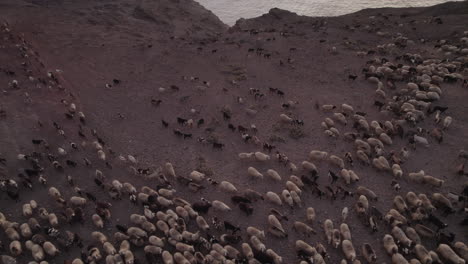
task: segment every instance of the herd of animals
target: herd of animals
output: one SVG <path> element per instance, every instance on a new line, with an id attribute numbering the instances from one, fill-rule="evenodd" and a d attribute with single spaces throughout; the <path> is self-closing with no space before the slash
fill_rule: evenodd
<path id="1" fill-rule="evenodd" d="M 295 263 L 306 264 L 333 263 L 329 261 L 331 254 L 343 256 L 340 263 L 372 263 L 417 264 L 445 263 L 462 264 L 468 261 L 467 235 L 448 232 L 444 217 L 456 214 L 459 226 L 468 226 L 468 183 L 464 166 L 468 153 L 461 149 L 456 174 L 464 180 L 457 193 L 441 191 L 445 181 L 424 171 L 405 171 L 404 163 L 411 160 L 412 151 L 418 148 L 430 148 L 430 144 L 443 143 L 444 134 L 449 133 L 454 120 L 448 113 L 448 107 L 439 105 L 445 84 L 468 87 L 468 34 L 467 30 L 457 43 L 439 41 L 440 59 L 426 59 L 418 54 L 400 54 L 398 62 L 374 55 L 364 68 L 362 76 L 376 87 L 374 105 L 393 118 L 386 120 L 371 120 L 349 104 L 316 104 L 315 109 L 323 114 L 323 122 L 318 122 L 327 137 L 353 142 L 355 148 L 343 153 L 331 153 L 314 149 L 301 161 L 295 163 L 270 142 L 263 142 L 257 137 L 255 124 L 248 127 L 227 123 L 228 129 L 238 132 L 244 141 L 259 146 L 257 151 L 239 153 L 235 160 L 248 165 L 244 175 L 259 182 L 284 184 L 283 191 L 260 193 L 253 188 L 241 189 L 227 180 L 218 182 L 197 169 L 185 176 L 177 171 L 177 163 L 165 162 L 157 169 L 144 169 L 134 156 L 119 154 L 110 148 L 94 128 L 89 127 L 86 115 L 73 101 L 57 97 L 64 110 L 63 120 L 37 122 L 40 128 L 50 127 L 62 143 L 54 146 L 44 138 L 31 138 L 32 152 L 16 154 L 17 160 L 7 160 L 0 155 L 0 199 L 10 201 L 12 206 L 19 206 L 18 215 L 13 216 L 0 212 L 0 264 L 33 263 L 39 264 L 56 263 L 55 259 L 61 256 L 65 263 L 77 264 L 88 263 L 124 264 L 143 263 L 187 264 L 222 263 L 289 263 L 273 250 L 268 240 L 274 239 L 282 245 L 292 231 L 303 238 L 292 242 L 292 249 L 297 256 Z M 382 213 L 375 205 L 382 202 L 377 192 L 359 184 L 361 177 L 354 168 L 368 165 L 378 173 L 391 176 L 394 195 L 392 209 Z M 322 199 L 346 199 L 351 206 L 342 208 L 341 219 L 323 219 L 303 196 L 307 191 Z M 354 240 L 347 220 L 352 213 L 371 231 L 388 230 L 378 245 Z M 223 215 L 235 210 L 243 211 L 246 222 L 258 206 L 271 208 L 264 217 L 265 227 L 251 226 L 243 229 Z M 173 121 L 161 120 L 161 127 L 183 140 L 192 137 L 189 128 L 202 126 L 205 121 L 176 117 Z M 92 180 L 108 199 L 97 198 L 97 194 L 80 187 L 72 172 L 76 166 L 85 166 L 93 173 Z M 285 113 L 276 116 L 279 126 L 288 129 L 298 129 L 310 120 L 302 120 L 288 112 L 300 102 L 286 100 L 281 106 Z M 129 200 L 141 212 L 129 215 L 125 225 L 112 220 L 113 201 Z M 138 187 L 130 182 L 122 182 L 103 172 L 104 169 L 123 168 L 146 179 L 147 184 Z M 34 54 L 26 40 L 14 35 L 5 23 L 1 28 L 2 39 L 13 42 L 26 61 Z M 45 76 L 29 76 L 24 82 L 37 82 L 61 91 L 61 80 L 58 72 L 44 71 Z M 203 198 L 191 203 L 185 198 L 200 190 L 214 188 L 223 191 L 225 200 L 208 200 Z M 376 47 L 378 54 L 391 53 L 396 46 L 405 47 L 410 39 L 400 35 L 387 44 Z M 427 186 L 428 193 L 399 192 L 401 180 Z M 23 193 L 31 190 L 48 192 L 48 203 L 21 199 Z M 276 162 L 288 168 L 290 175 L 282 175 L 273 168 L 263 171 L 255 165 Z M 8 89 L 15 91 L 26 85 L 15 78 L 18 73 L 2 69 L 9 77 Z M 69 185 L 60 189 L 47 179 L 46 172 L 62 175 Z M 227 146 L 218 140 L 198 137 L 197 141 L 221 151 Z M 303 221 L 289 221 L 284 207 L 292 208 L 296 215 L 303 215 Z M 94 231 L 86 233 L 69 229 L 92 222 Z M 247 95 L 257 99 L 265 96 L 261 89 L 250 88 Z M 318 177 L 329 177 L 330 185 L 324 186 L 317 183 Z M 223 120 L 230 121 L 231 109 L 222 109 Z M 12 163 L 18 167 L 14 174 L 2 169 Z M 376 255 L 375 247 L 383 247 L 388 257 Z M 284 97 L 284 91 L 271 87 L 268 92 Z M 437 247 L 433 249 L 427 247 L 428 240 L 437 240 Z M 324 163 L 332 169 L 325 173 L 319 169 Z M 358 57 L 368 56 L 368 52 L 357 52 Z M 107 88 L 120 83 L 116 78 Z M 79 254 L 70 254 L 74 248 L 79 248 Z M 30 61 L 23 65 L 27 74 Z M 244 99 L 240 97 L 236 100 L 242 105 Z"/>

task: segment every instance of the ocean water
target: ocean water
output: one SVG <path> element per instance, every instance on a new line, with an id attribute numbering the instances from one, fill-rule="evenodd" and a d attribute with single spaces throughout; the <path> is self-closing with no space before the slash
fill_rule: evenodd
<path id="1" fill-rule="evenodd" d="M 232 26 L 238 18 L 250 18 L 259 16 L 266 13 L 272 8 L 276 7 L 294 12 L 300 15 L 315 16 L 336 16 L 355 12 L 367 8 L 396 7 L 414 7 L 429 6 L 450 1 L 444 0 L 196 0 L 206 8 L 210 10 L 216 15 L 225 23 Z"/>

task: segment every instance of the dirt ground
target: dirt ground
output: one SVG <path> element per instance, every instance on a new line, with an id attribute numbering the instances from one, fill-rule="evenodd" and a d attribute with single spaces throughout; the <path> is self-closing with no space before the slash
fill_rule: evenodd
<path id="1" fill-rule="evenodd" d="M 440 39 L 457 45 L 468 27 L 468 2 L 450 3 L 426 8 L 365 10 L 340 17 L 321 18 L 305 17 L 276 9 L 258 18 L 239 21 L 230 29 L 211 13 L 192 1 L 125 1 L 48 1 L 3 0 L 0 4 L 1 39 L 0 46 L 0 157 L 6 160 L 0 167 L 0 179 L 13 179 L 19 183 L 19 199 L 11 199 L 4 190 L 0 192 L 0 211 L 11 221 L 23 223 L 22 205 L 33 199 L 42 207 L 59 215 L 62 210 L 47 194 L 49 187 L 56 186 L 66 199 L 76 194 L 65 178 L 72 175 L 76 186 L 96 196 L 98 200 L 112 202 L 112 218 L 106 222 L 103 232 L 111 238 L 117 224 L 129 224 L 129 214 L 144 212 L 141 204 L 135 205 L 126 198 L 115 200 L 93 182 L 95 169 L 102 170 L 108 183 L 115 179 L 133 184 L 138 190 L 145 185 L 157 189 L 157 183 L 131 171 L 128 164 L 118 160 L 118 155 L 133 155 L 138 161 L 136 168 L 154 170 L 168 162 L 173 164 L 178 175 L 188 176 L 191 171 L 203 169 L 207 176 L 218 182 L 228 180 L 241 191 L 249 188 L 264 194 L 269 191 L 281 193 L 290 174 L 305 175 L 305 171 L 292 172 L 275 159 L 276 150 L 284 154 L 296 165 L 307 159 L 311 150 L 320 150 L 343 157 L 347 151 L 355 153 L 354 142 L 344 140 L 343 133 L 354 131 L 352 121 L 346 125 L 336 124 L 342 136 L 334 139 L 324 134 L 321 122 L 332 114 L 317 110 L 316 105 L 348 103 L 357 111 L 366 113 L 367 120 L 395 120 L 393 114 L 380 111 L 374 104 L 376 85 L 366 80 L 363 70 L 373 58 L 384 58 L 393 63 L 407 63 L 400 58 L 406 54 L 420 54 L 423 59 L 448 58 L 437 46 Z M 382 237 L 391 231 L 391 226 L 382 221 L 376 233 L 361 222 L 354 210 L 357 196 L 333 200 L 327 194 L 320 198 L 307 186 L 301 194 L 302 207 L 275 206 L 265 201 L 255 201 L 253 214 L 248 216 L 230 201 L 230 196 L 205 180 L 201 183 L 205 188 L 194 193 L 182 183 L 170 179 L 177 196 L 193 203 L 203 198 L 222 201 L 234 209 L 227 213 L 209 212 L 204 218 L 216 217 L 240 225 L 243 240 L 247 241 L 245 230 L 249 225 L 268 230 L 267 216 L 273 207 L 289 217 L 283 224 L 290 235 L 283 239 L 267 234 L 265 245 L 283 257 L 283 263 L 299 263 L 293 244 L 299 238 L 314 246 L 318 241 L 326 246 L 330 258 L 326 263 L 338 263 L 344 256 L 340 248 L 336 249 L 327 244 L 321 223 L 329 217 L 338 229 L 343 207 L 350 208 L 348 222 L 359 260 L 366 264 L 360 250 L 362 244 L 369 243 L 375 249 L 378 263 L 392 263 L 382 244 Z M 443 143 L 439 143 L 428 135 L 429 147 L 410 148 L 407 138 L 394 137 L 392 145 L 385 148 L 385 152 L 398 151 L 405 146 L 411 149 L 411 156 L 401 166 L 405 174 L 422 170 L 445 181 L 441 188 L 411 182 L 404 178 L 398 180 L 401 190 L 391 188 L 392 174 L 355 162 L 352 168 L 360 177 L 360 181 L 347 186 L 340 178 L 336 184 L 354 192 L 360 184 L 374 191 L 380 198 L 369 203 L 385 213 L 393 207 L 393 196 L 411 191 L 431 196 L 433 192 L 461 194 L 468 176 L 456 174 L 456 167 L 465 161 L 459 157 L 459 151 L 468 147 L 467 89 L 459 82 L 441 84 L 442 97 L 432 105 L 449 107 L 445 114 L 453 117 L 453 123 L 444 133 Z M 17 158 L 17 154 L 39 152 L 47 183 L 44 187 L 34 177 L 32 190 L 24 187 L 18 174 L 30 164 Z M 460 222 L 466 218 L 463 202 L 454 203 L 457 212 L 446 216 L 440 209 L 434 213 L 449 225 L 444 232 L 456 234 L 455 241 L 468 242 L 468 230 Z M 97 229 L 90 220 L 95 207 L 90 201 L 85 209 L 85 223 L 61 224 L 59 230 L 77 232 L 83 238 L 85 247 L 93 244 L 89 233 Z M 317 220 L 312 226 L 318 233 L 306 237 L 292 230 L 293 221 L 305 221 L 306 207 L 316 208 Z M 265 141 L 275 146 L 268 162 L 240 161 L 237 153 L 261 151 Z M 263 173 L 274 168 L 284 178 L 281 182 L 253 179 L 246 172 L 251 165 Z M 318 186 L 330 185 L 329 170 L 340 171 L 326 162 L 314 162 L 318 168 Z M 393 43 L 399 34 L 414 42 L 386 53 L 379 52 L 378 45 Z M 80 256 L 80 249 L 74 247 L 56 257 L 46 259 L 51 263 L 62 263 Z M 68 109 L 62 100 L 75 103 L 87 118 L 83 125 L 77 117 L 67 118 Z M 110 167 L 100 160 L 90 143 L 102 138 Z M 240 133 L 229 128 L 229 124 L 246 127 L 250 135 L 258 138 L 260 145 L 252 141 L 245 142 Z M 303 125 L 283 125 L 279 117 L 283 112 L 303 121 Z M 429 131 L 435 126 L 433 114 L 415 125 Z M 56 171 L 47 158 L 49 152 L 64 165 L 64 171 Z M 0 254 L 9 254 L 8 241 L 2 229 Z M 438 239 L 424 237 L 423 244 L 430 250 L 435 250 Z M 194 127 L 178 124 L 177 117 L 194 120 Z M 18 264 L 32 260 L 29 251 L 18 257 Z M 147 263 L 140 248 L 134 248 L 139 263 Z M 50 149 L 32 143 L 32 139 L 45 139 Z M 63 147 L 68 153 L 65 157 L 57 154 L 57 147 Z M 287 110 L 281 105 L 289 101 L 298 102 Z M 76 168 L 65 165 L 67 159 L 77 162 Z M 175 135 L 174 129 L 191 136 L 186 138 Z M 79 144 L 78 151 L 70 148 L 70 141 Z M 224 232 L 222 228 L 209 233 L 218 236 Z M 397 89 L 404 87 L 406 82 L 396 82 Z M 221 149 L 213 147 L 213 142 L 224 144 Z M 252 95 L 252 89 L 258 89 L 259 96 Z M 52 71 L 56 82 L 46 75 Z M 85 137 L 78 135 L 80 125 Z M 282 90 L 282 96 L 270 88 Z M 356 56 L 359 51 L 365 52 L 365 56 Z M 257 128 L 256 132 L 249 129 L 252 124 Z M 85 166 L 84 157 L 92 163 Z M 224 110 L 231 118 L 223 117 Z M 98 136 L 91 135 L 94 128 Z"/>

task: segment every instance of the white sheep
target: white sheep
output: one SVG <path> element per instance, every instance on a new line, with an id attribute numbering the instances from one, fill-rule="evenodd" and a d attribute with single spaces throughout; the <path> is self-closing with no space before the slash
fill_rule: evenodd
<path id="1" fill-rule="evenodd" d="M 248 175 L 254 178 L 259 179 L 263 179 L 263 174 L 261 174 L 258 170 L 253 167 L 248 167 L 247 171 Z"/>

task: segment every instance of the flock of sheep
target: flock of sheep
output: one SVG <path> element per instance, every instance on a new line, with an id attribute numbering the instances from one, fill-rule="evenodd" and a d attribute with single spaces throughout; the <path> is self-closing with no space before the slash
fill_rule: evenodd
<path id="1" fill-rule="evenodd" d="M 243 152 L 232 158 L 249 165 L 244 175 L 266 184 L 270 181 L 285 185 L 282 191 L 261 193 L 253 189 L 242 190 L 226 179 L 218 183 L 202 172 L 194 170 L 186 176 L 178 173 L 176 164 L 165 162 L 159 169 L 152 171 L 140 169 L 138 160 L 133 155 L 119 155 L 107 146 L 96 131 L 87 126 L 87 117 L 75 104 L 64 99 L 66 122 L 76 122 L 79 138 L 61 124 L 53 122 L 53 128 L 59 137 L 63 135 L 62 146 L 50 145 L 46 139 L 32 139 L 35 151 L 17 154 L 18 176 L 12 177 L 0 174 L 0 191 L 21 206 L 21 214 L 12 217 L 0 211 L 0 225 L 3 238 L 0 242 L 0 264 L 30 263 L 35 264 L 57 263 L 53 260 L 75 246 L 80 248 L 81 256 L 65 256 L 65 263 L 77 264 L 88 263 L 124 264 L 143 263 L 187 264 L 220 263 L 287 263 L 280 254 L 268 247 L 270 237 L 287 240 L 291 231 L 303 237 L 292 244 L 300 264 L 330 263 L 330 254 L 344 254 L 341 263 L 383 263 L 384 256 L 378 256 L 374 248 L 382 246 L 394 264 L 466 263 L 468 259 L 468 246 L 460 238 L 443 232 L 447 225 L 438 215 L 462 214 L 466 226 L 468 186 L 465 182 L 459 193 L 431 192 L 444 185 L 444 180 L 423 171 L 405 171 L 404 161 L 410 161 L 412 149 L 427 148 L 434 142 L 441 142 L 455 120 L 445 113 L 448 108 L 436 105 L 443 94 L 444 82 L 465 86 L 468 55 L 468 31 L 456 46 L 440 41 L 441 59 L 425 59 L 417 54 L 401 54 L 402 63 L 396 63 L 377 57 L 369 61 L 364 70 L 365 78 L 376 86 L 375 106 L 393 118 L 386 120 L 371 120 L 348 104 L 335 105 L 331 104 L 317 105 L 315 110 L 323 112 L 324 120 L 318 123 L 329 138 L 353 142 L 354 148 L 345 153 L 330 153 L 320 150 L 312 150 L 304 160 L 296 164 L 281 153 Z M 107 223 L 112 221 L 112 204 L 81 188 L 74 177 L 70 176 L 77 162 L 70 158 L 72 153 L 93 152 L 95 163 L 83 157 L 84 165 L 92 169 L 94 176 L 92 180 L 112 200 L 128 199 L 141 213 L 129 214 L 128 225 L 118 224 L 109 229 Z M 380 198 L 375 191 L 359 184 L 361 177 L 353 167 L 370 166 L 378 173 L 386 174 L 392 178 L 392 187 L 397 194 L 393 200 L 393 208 L 383 213 L 374 206 Z M 340 219 L 318 219 L 320 215 L 303 196 L 306 191 L 335 200 L 338 194 L 353 201 L 353 206 L 343 208 Z M 243 230 L 227 219 L 209 218 L 211 210 L 222 216 L 237 208 L 245 213 L 246 222 L 258 204 L 272 207 L 268 215 L 264 216 L 266 227 L 250 226 Z M 381 245 L 360 242 L 355 240 L 347 221 L 349 214 L 355 214 L 362 224 L 374 231 L 382 229 L 389 231 L 380 239 Z M 105 174 L 99 166 L 111 168 L 119 166 L 144 177 L 149 182 L 139 188 L 129 182 L 122 182 Z M 192 203 L 187 201 L 187 189 L 195 192 L 202 188 L 217 188 L 230 197 L 230 201 L 200 199 Z M 27 202 L 21 201 L 21 193 L 37 185 L 46 185 L 50 204 L 41 204 L 33 200 Z M 43 172 L 50 169 L 65 175 L 68 185 L 65 189 L 48 182 Z M 402 180 L 428 186 L 429 193 L 399 192 Z M 287 166 L 291 174 L 287 176 L 272 168 L 262 172 L 255 164 L 269 164 L 275 160 Z M 285 112 L 277 118 L 282 126 L 300 126 L 305 122 Z M 70 224 L 92 222 L 95 230 L 87 234 L 68 230 Z M 331 168 L 328 174 L 332 183 L 324 189 L 317 181 L 319 175 L 325 175 L 319 168 L 325 164 Z M 391 43 L 379 46 L 378 50 L 383 53 L 391 51 L 396 44 L 405 45 L 409 38 L 400 36 Z M 306 220 L 287 222 L 288 215 L 280 212 L 283 207 L 291 207 Z M 50 71 L 44 82 L 48 85 L 59 86 L 59 80 Z M 425 243 L 428 239 L 437 239 L 439 245 L 433 250 L 426 248 Z M 25 40 L 17 45 L 23 54 L 31 54 Z M 9 86 L 13 89 L 23 86 L 21 82 L 12 79 Z M 430 128 L 419 126 L 426 119 L 435 120 Z M 4 36 L 12 36 L 6 24 L 1 29 Z M 315 243 L 308 242 L 311 236 L 325 238 Z M 224 149 L 223 144 L 214 141 L 213 147 Z M 270 151 L 274 147 L 265 142 L 262 147 Z M 195 122 L 182 120 L 183 125 L 193 126 Z M 463 164 L 458 169 L 459 175 L 465 175 Z M 247 141 L 252 136 L 242 132 L 242 138 Z M 460 152 L 460 159 L 467 159 L 465 152 Z M 146 261 L 138 257 L 143 251 Z M 175 185 L 183 185 L 179 190 L 175 191 Z M 288 107 L 292 107 L 295 102 L 288 102 Z M 29 259 L 22 263 L 17 258 Z M 242 130 L 255 130 L 254 126 Z M 258 139 L 253 143 L 262 146 Z M 338 182 L 345 187 L 336 187 Z M 357 56 L 368 56 L 364 52 Z"/>

